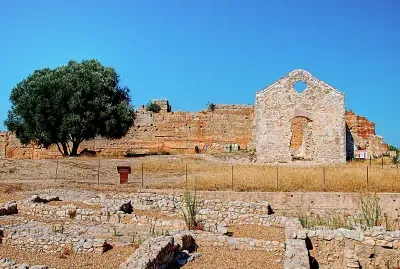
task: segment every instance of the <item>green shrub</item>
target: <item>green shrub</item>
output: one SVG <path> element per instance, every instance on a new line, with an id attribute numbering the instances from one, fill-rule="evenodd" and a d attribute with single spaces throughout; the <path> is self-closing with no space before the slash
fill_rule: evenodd
<path id="1" fill-rule="evenodd" d="M 149 111 L 156 113 L 160 112 L 161 108 L 161 106 L 155 103 L 149 102 L 146 107 L 146 110 Z"/>

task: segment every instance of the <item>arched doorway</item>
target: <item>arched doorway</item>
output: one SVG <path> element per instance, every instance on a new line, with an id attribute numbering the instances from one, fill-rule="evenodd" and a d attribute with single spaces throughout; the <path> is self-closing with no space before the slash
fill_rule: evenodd
<path id="1" fill-rule="evenodd" d="M 302 116 L 297 116 L 291 119 L 291 130 L 290 151 L 292 156 L 292 160 L 313 160 L 314 154 L 314 144 L 312 134 L 312 122 L 309 118 Z"/>

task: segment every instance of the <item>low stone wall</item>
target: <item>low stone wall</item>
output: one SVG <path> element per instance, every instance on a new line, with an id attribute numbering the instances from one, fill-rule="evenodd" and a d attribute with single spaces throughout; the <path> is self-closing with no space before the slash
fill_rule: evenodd
<path id="1" fill-rule="evenodd" d="M 308 251 L 306 245 L 305 241 L 306 237 L 306 234 L 299 220 L 294 218 L 291 218 L 286 221 L 285 229 L 286 239 L 286 248 L 284 262 L 284 269 L 292 269 L 294 268 L 299 269 L 305 269 L 310 268 Z"/>
<path id="2" fill-rule="evenodd" d="M 51 226 L 40 223 L 36 221 L 30 221 L 25 223 L 21 223 L 14 225 L 9 225 L 2 228 L 3 234 L 2 243 L 17 247 L 21 249 L 29 249 L 47 252 L 54 252 L 60 250 L 61 248 L 68 247 L 78 253 L 86 253 L 95 252 L 102 253 L 107 249 L 108 245 L 107 241 L 104 239 L 89 238 L 85 236 L 79 236 L 80 232 L 77 227 L 75 230 L 64 231 L 64 226 L 60 224 L 55 224 Z"/>
<path id="3" fill-rule="evenodd" d="M 228 223 L 244 222 L 249 223 L 260 223 L 260 216 L 266 219 L 268 215 L 272 214 L 272 210 L 267 200 L 263 200 L 255 202 L 251 202 L 236 200 L 210 199 L 203 199 L 200 195 L 198 198 L 199 202 L 198 207 L 200 220 L 207 220 L 224 221 Z M 137 193 L 133 194 L 115 194 L 113 198 L 98 197 L 90 199 L 87 202 L 95 204 L 99 204 L 105 207 L 111 207 L 122 202 L 123 201 L 130 200 L 134 206 L 134 209 L 147 210 L 159 210 L 163 212 L 174 213 L 180 213 L 180 208 L 183 206 L 182 201 L 182 194 L 178 194 L 174 195 L 170 194 L 146 193 Z"/>
<path id="4" fill-rule="evenodd" d="M 359 210 L 361 193 L 320 192 L 240 192 L 218 191 L 198 191 L 196 194 L 204 200 L 240 201 L 249 203 L 251 202 L 268 201 L 268 203 L 277 215 L 296 215 L 302 208 L 316 213 L 322 213 L 335 211 L 344 212 L 352 214 Z M 382 209 L 382 214 L 385 214 L 389 217 L 396 217 L 400 211 L 400 193 L 376 193 L 379 200 L 379 204 Z M 151 190 L 152 193 L 142 194 L 152 196 L 156 194 L 160 196 L 177 196 L 181 195 L 182 191 L 176 190 L 168 190 L 168 194 L 163 190 Z M 141 200 L 146 200 L 145 196 L 142 196 Z M 256 213 L 262 213 L 258 211 Z"/>
<path id="5" fill-rule="evenodd" d="M 32 203 L 28 204 L 21 204 L 19 207 L 22 212 L 27 215 L 43 217 L 47 218 L 66 219 L 88 220 L 88 221 L 108 223 L 121 223 L 121 216 L 128 215 L 123 212 L 119 211 L 96 210 L 84 209 L 71 205 L 56 206 L 52 206 L 45 204 Z"/>
<path id="6" fill-rule="evenodd" d="M 342 241 L 346 239 L 353 240 L 357 241 L 370 246 L 380 246 L 386 248 L 400 249 L 400 230 L 392 231 L 386 231 L 384 227 L 379 226 L 366 230 L 356 229 L 358 230 L 352 230 L 341 228 L 335 230 L 331 230 L 326 228 L 307 229 L 306 232 L 307 236 L 311 239 L 315 239 L 328 241 L 335 240 Z"/>
<path id="7" fill-rule="evenodd" d="M 0 257 L 0 268 L 5 269 L 56 269 L 54 268 L 50 268 L 44 265 L 31 265 L 27 263 L 17 264 L 13 259 L 9 258 L 4 258 Z"/>
<path id="8" fill-rule="evenodd" d="M 277 241 L 264 240 L 251 238 L 243 238 L 245 237 L 238 238 L 232 237 L 225 235 L 220 235 L 209 232 L 195 232 L 193 237 L 194 237 L 196 241 L 199 246 L 204 246 L 227 247 L 233 249 L 237 249 L 254 250 L 271 252 L 279 250 L 285 250 L 285 243 Z"/>

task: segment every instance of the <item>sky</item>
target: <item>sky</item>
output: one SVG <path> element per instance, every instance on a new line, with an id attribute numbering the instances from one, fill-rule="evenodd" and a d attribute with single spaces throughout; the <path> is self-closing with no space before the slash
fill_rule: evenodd
<path id="1" fill-rule="evenodd" d="M 167 98 L 175 111 L 198 111 L 207 107 L 206 102 L 230 104 L 254 104 L 255 93 L 295 69 L 305 69 L 313 75 L 345 93 L 346 107 L 376 123 L 376 133 L 383 136 L 387 143 L 400 147 L 400 89 L 398 79 L 400 75 L 400 1 L 396 0 L 334 0 L 291 0 L 203 0 L 199 1 L 189 0 L 107 0 L 43 0 L 29 1 L 0 1 L 0 130 L 5 130 L 3 123 L 10 108 L 9 95 L 14 86 L 36 70 L 46 67 L 52 68 L 65 64 L 71 59 L 78 60 L 97 58 L 103 65 L 114 67 L 121 77 L 121 84 L 130 88 L 132 101 L 136 108 L 152 99 Z"/>

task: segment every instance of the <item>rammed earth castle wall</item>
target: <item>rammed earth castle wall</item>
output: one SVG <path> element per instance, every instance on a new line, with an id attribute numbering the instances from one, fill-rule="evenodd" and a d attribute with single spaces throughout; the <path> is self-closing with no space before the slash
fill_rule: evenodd
<path id="1" fill-rule="evenodd" d="M 311 160 L 322 163 L 344 163 L 346 159 L 345 105 L 344 94 L 314 77 L 309 73 L 303 70 L 295 70 L 256 94 L 254 127 L 255 131 L 255 144 L 257 155 L 257 160 L 263 162 L 291 162 L 297 159 Z M 298 129 L 300 123 L 302 131 L 301 137 L 302 141 L 300 146 L 291 148 L 291 140 L 295 138 L 292 131 Z M 300 80 L 306 83 L 307 87 L 302 93 L 298 93 L 292 86 Z M 302 124 L 302 119 L 307 120 Z"/>

